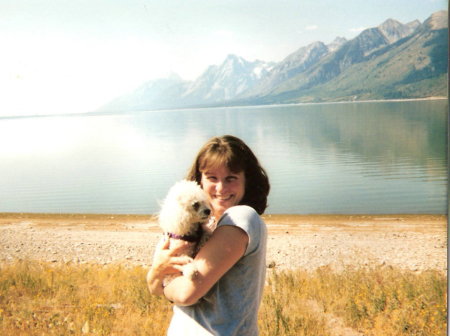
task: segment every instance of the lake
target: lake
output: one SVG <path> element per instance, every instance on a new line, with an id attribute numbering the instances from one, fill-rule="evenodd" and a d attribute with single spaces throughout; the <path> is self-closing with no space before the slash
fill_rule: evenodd
<path id="1" fill-rule="evenodd" d="M 110 115 L 37 117 L 0 119 L 0 212 L 93 213 L 118 213 L 150 214 L 158 211 L 159 204 L 172 184 L 183 178 L 200 147 L 212 136 L 230 134 L 240 137 L 251 147 L 267 171 L 271 182 L 268 213 L 315 214 L 338 214 L 447 213 L 447 100 L 427 101 L 344 103 L 196 109 L 188 110 L 152 111 Z"/>

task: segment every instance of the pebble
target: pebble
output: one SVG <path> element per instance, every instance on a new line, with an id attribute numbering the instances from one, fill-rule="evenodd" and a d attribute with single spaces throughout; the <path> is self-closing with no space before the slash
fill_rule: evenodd
<path id="1" fill-rule="evenodd" d="M 307 270 L 313 270 L 323 266 L 329 265 L 339 270 L 349 266 L 356 267 L 364 267 L 378 265 L 398 267 L 418 271 L 429 269 L 435 269 L 445 272 L 447 268 L 447 248 L 445 232 L 440 233 L 394 232 L 388 235 L 385 231 L 373 232 L 351 232 L 327 230 L 321 233 L 293 231 L 285 234 L 270 234 L 268 239 L 267 260 L 267 268 L 278 270 L 289 268 L 299 268 Z M 151 262 L 155 245 L 162 235 L 158 232 L 140 231 L 113 231 L 87 230 L 74 227 L 65 229 L 60 228 L 37 227 L 30 231 L 28 227 L 18 226 L 0 226 L 0 262 L 9 262 L 15 259 L 28 258 L 47 261 L 54 263 L 68 261 L 79 264 L 92 263 L 107 265 L 118 263 L 148 267 Z"/>

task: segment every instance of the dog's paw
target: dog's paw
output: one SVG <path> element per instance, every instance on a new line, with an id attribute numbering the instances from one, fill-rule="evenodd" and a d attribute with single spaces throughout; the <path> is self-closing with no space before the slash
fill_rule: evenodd
<path id="1" fill-rule="evenodd" d="M 198 272 L 198 271 L 194 262 L 192 262 L 185 265 L 184 264 L 183 271 L 183 276 L 184 276 L 192 280 L 197 276 Z"/>

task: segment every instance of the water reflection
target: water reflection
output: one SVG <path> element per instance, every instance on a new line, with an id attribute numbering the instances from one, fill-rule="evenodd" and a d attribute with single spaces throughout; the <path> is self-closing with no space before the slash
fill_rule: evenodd
<path id="1" fill-rule="evenodd" d="M 89 212 L 148 213 L 157 211 L 159 203 L 172 183 L 183 177 L 201 145 L 213 135 L 232 134 L 240 137 L 252 147 L 269 173 L 272 185 L 269 213 L 345 213 L 446 212 L 446 128 L 447 122 L 446 101 L 418 102 L 331 104 L 242 108 L 223 108 L 176 111 L 143 112 L 124 115 L 108 115 L 104 116 L 13 119 L 0 121 L 0 140 L 4 144 L 0 149 L 0 201 L 0 211 Z"/>

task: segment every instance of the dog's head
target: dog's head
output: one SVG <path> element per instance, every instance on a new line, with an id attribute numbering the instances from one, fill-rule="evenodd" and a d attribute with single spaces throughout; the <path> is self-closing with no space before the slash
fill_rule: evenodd
<path id="1" fill-rule="evenodd" d="M 159 221 L 160 225 L 165 232 L 170 232 L 181 235 L 191 234 L 197 230 L 199 226 L 207 221 L 211 213 L 211 208 L 205 193 L 195 181 L 182 180 L 174 185 L 169 192 L 162 204 L 161 210 L 159 214 Z"/>

